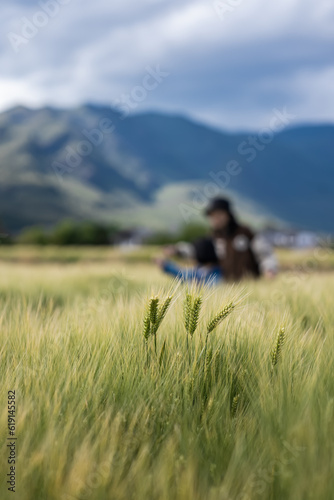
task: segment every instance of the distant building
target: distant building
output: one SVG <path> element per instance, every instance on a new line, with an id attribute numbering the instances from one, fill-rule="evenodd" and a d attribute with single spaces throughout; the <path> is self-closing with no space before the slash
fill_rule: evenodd
<path id="1" fill-rule="evenodd" d="M 301 249 L 314 248 L 320 243 L 320 237 L 315 233 L 308 231 L 282 230 L 268 229 L 262 232 L 265 237 L 274 247 L 293 248 Z"/>
<path id="2" fill-rule="evenodd" d="M 144 228 L 135 228 L 133 229 L 126 229 L 118 231 L 113 237 L 113 241 L 112 243 L 121 247 L 129 249 L 135 247 L 140 246 L 144 244 L 145 240 L 153 234 L 151 230 Z"/>
<path id="3" fill-rule="evenodd" d="M 272 228 L 268 228 L 261 233 L 269 242 L 273 247 L 287 248 L 302 249 L 315 248 L 321 243 L 321 239 L 319 235 L 310 231 L 286 230 L 281 230 Z M 145 228 L 131 228 L 118 231 L 117 233 L 113 235 L 112 244 L 119 246 L 125 249 L 131 249 L 143 245 L 151 236 L 155 234 L 152 230 Z"/>

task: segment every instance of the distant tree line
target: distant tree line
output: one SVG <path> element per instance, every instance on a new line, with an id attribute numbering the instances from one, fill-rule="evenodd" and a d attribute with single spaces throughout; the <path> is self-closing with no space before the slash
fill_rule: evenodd
<path id="1" fill-rule="evenodd" d="M 47 231 L 43 227 L 35 226 L 23 229 L 16 239 L 16 243 L 35 245 L 57 245 L 61 246 L 68 245 L 108 245 L 112 243 L 113 236 L 120 229 L 115 226 L 105 226 L 91 221 L 78 222 L 71 220 L 64 220 L 58 224 L 51 230 Z"/>
<path id="2" fill-rule="evenodd" d="M 48 245 L 56 245 L 60 246 L 73 245 L 77 246 L 84 245 L 99 246 L 116 244 L 122 242 L 124 235 L 121 227 L 116 225 L 105 225 L 90 221 L 79 222 L 67 219 L 62 221 L 52 228 L 48 230 L 40 226 L 33 226 L 25 228 L 18 235 L 14 237 L 0 233 L 0 244 L 10 244 L 37 245 L 41 246 Z M 206 234 L 208 229 L 205 226 L 197 224 L 187 224 L 179 229 L 179 231 L 172 233 L 166 231 L 156 232 L 146 238 L 142 239 L 142 243 L 150 245 L 160 245 L 171 244 L 180 241 L 192 241 Z"/>
<path id="3" fill-rule="evenodd" d="M 179 241 L 191 242 L 208 234 L 208 229 L 205 225 L 194 223 L 190 223 L 192 224 L 187 224 L 180 228 L 178 232 L 174 233 L 170 233 L 166 231 L 154 233 L 151 237 L 147 238 L 146 243 L 154 245 L 162 245 L 171 244 L 175 243 Z"/>

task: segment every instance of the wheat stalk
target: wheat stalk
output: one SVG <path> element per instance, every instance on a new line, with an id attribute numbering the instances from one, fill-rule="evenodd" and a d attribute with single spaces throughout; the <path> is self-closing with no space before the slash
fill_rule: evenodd
<path id="1" fill-rule="evenodd" d="M 162 346 L 159 357 L 159 366 L 161 366 L 163 362 L 164 357 L 166 349 L 166 340 L 165 340 Z"/>
<path id="2" fill-rule="evenodd" d="M 167 297 L 161 307 L 158 311 L 156 326 L 157 328 L 158 329 L 167 313 L 168 310 L 173 298 L 173 295 L 171 295 Z"/>
<path id="3" fill-rule="evenodd" d="M 192 297 L 190 293 L 186 293 L 186 295 L 184 303 L 184 323 L 187 334 L 189 331 L 189 325 L 191 316 L 192 306 Z"/>
<path id="4" fill-rule="evenodd" d="M 200 314 L 200 312 L 203 301 L 202 297 L 196 297 L 193 303 L 189 324 L 189 333 L 191 337 L 193 336 L 197 328 Z"/>
<path id="5" fill-rule="evenodd" d="M 212 362 L 213 354 L 213 349 L 211 348 L 209 348 L 206 353 L 205 357 L 204 366 L 204 373 L 206 379 L 207 377 L 209 372 L 210 366 Z"/>
<path id="6" fill-rule="evenodd" d="M 150 322 L 150 318 L 149 314 L 147 314 L 144 319 L 144 323 L 143 334 L 146 342 L 147 342 L 151 332 L 150 329 L 151 325 Z"/>
<path id="7" fill-rule="evenodd" d="M 233 419 L 236 415 L 239 405 L 240 398 L 240 394 L 237 394 L 237 395 L 233 397 L 231 408 L 231 413 Z"/>
<path id="8" fill-rule="evenodd" d="M 154 334 L 154 331 L 156 324 L 158 312 L 158 308 L 159 298 L 157 297 L 152 297 L 149 301 L 148 307 L 144 319 L 144 323 L 143 334 L 146 341 L 147 341 L 150 335 Z"/>
<path id="9" fill-rule="evenodd" d="M 156 325 L 158 314 L 158 309 L 159 299 L 156 295 L 156 297 L 153 297 L 150 299 L 149 306 L 150 322 L 153 327 Z"/>
<path id="10" fill-rule="evenodd" d="M 277 338 L 277 340 L 275 346 L 271 352 L 271 355 L 272 367 L 276 366 L 281 356 L 282 347 L 283 347 L 285 340 L 285 329 L 286 328 L 282 327 L 279 332 Z"/>
<path id="11" fill-rule="evenodd" d="M 211 333 L 233 310 L 236 306 L 232 302 L 227 305 L 208 323 L 207 330 L 207 335 Z"/>
<path id="12" fill-rule="evenodd" d="M 201 308 L 203 301 L 201 296 L 196 297 L 188 292 L 187 292 L 185 297 L 184 306 L 184 325 L 186 330 L 187 336 L 187 350 L 188 348 L 188 336 L 192 338 L 196 330 L 198 325 Z"/>
<path id="13" fill-rule="evenodd" d="M 144 316 L 143 335 L 145 340 L 147 344 L 147 342 L 150 336 L 154 336 L 155 353 L 156 351 L 156 337 L 158 329 L 166 315 L 173 298 L 173 295 L 169 295 L 165 300 L 159 309 L 159 297 L 155 296 L 150 298 L 149 303 L 145 317 Z"/>

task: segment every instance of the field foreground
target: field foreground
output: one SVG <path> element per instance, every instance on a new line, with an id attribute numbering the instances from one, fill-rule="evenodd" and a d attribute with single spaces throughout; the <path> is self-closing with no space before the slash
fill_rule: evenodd
<path id="1" fill-rule="evenodd" d="M 1 394 L 0 421 L 0 499 L 14 498 L 7 488 L 8 459 L 7 393 L 16 390 L 16 497 L 20 500 L 194 500 L 289 499 L 298 500 L 334 498 L 334 356 L 334 281 L 332 273 L 283 274 L 273 281 L 250 282 L 203 291 L 203 303 L 197 329 L 188 342 L 184 324 L 185 287 L 177 287 L 170 307 L 157 333 L 155 352 L 153 335 L 144 340 L 144 319 L 150 297 L 157 294 L 162 302 L 176 286 L 148 263 L 126 262 L 81 262 L 64 265 L 57 263 L 40 264 L 1 262 L 0 267 Z M 213 317 L 232 301 L 237 307 L 209 334 L 205 349 L 207 325 Z M 279 345 L 279 335 L 285 328 L 285 337 Z"/>

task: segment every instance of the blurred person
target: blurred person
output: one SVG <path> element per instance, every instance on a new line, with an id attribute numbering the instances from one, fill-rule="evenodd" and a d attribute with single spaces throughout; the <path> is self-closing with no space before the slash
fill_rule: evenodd
<path id="1" fill-rule="evenodd" d="M 164 258 L 157 259 L 158 264 L 164 272 L 178 278 L 182 281 L 194 281 L 206 284 L 216 284 L 221 281 L 223 277 L 222 273 L 212 240 L 209 238 L 197 240 L 193 243 L 180 242 L 175 245 L 170 245 L 164 248 Z M 174 256 L 189 259 L 195 262 L 195 267 L 189 268 L 182 268 L 169 259 Z"/>
<path id="2" fill-rule="evenodd" d="M 217 283 L 222 280 L 231 281 L 239 281 L 245 278 L 259 278 L 260 276 L 273 277 L 277 274 L 278 264 L 270 244 L 263 236 L 254 234 L 249 228 L 238 223 L 228 200 L 221 198 L 212 199 L 205 211 L 211 230 L 211 236 L 188 245 L 182 242 L 173 246 L 166 247 L 164 251 L 164 258 L 159 259 L 158 263 L 164 272 L 178 277 L 183 281 L 189 281 L 194 280 L 204 282 Z M 195 268 L 189 269 L 179 267 L 169 259 L 173 256 L 191 257 L 196 263 Z"/>

